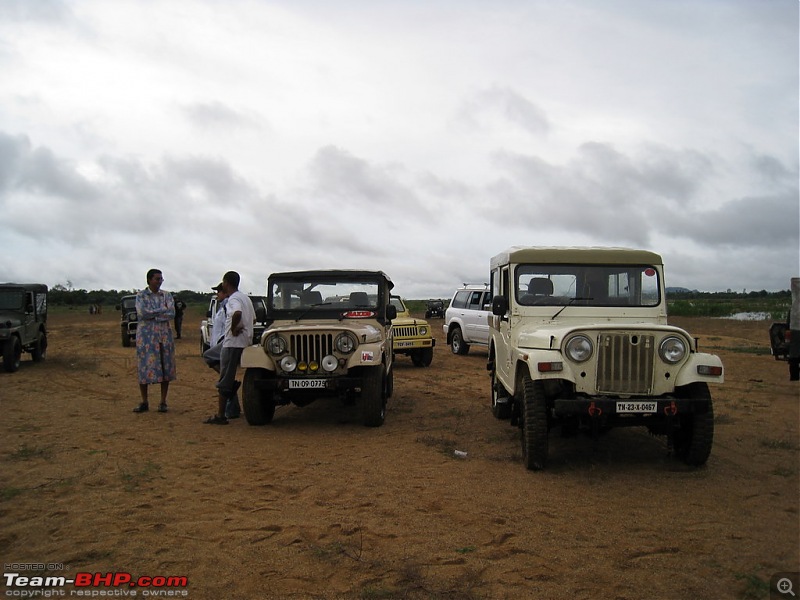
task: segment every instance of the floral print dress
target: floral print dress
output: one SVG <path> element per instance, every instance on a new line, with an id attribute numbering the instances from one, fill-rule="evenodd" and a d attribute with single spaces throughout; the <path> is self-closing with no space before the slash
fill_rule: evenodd
<path id="1" fill-rule="evenodd" d="M 148 286 L 136 295 L 136 306 L 138 322 L 136 337 L 136 343 L 138 362 L 138 378 L 140 384 L 150 384 L 171 381 L 176 379 L 175 347 L 170 322 L 175 316 L 174 300 L 172 294 L 161 291 L 153 293 Z"/>

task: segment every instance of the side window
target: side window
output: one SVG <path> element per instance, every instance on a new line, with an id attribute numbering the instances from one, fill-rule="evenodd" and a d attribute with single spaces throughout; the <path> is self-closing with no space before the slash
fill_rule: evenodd
<path id="1" fill-rule="evenodd" d="M 467 300 L 469 296 L 470 292 L 468 291 L 458 291 L 452 301 L 451 306 L 455 308 L 465 308 L 467 304 Z"/>
<path id="2" fill-rule="evenodd" d="M 482 307 L 482 303 L 481 301 L 484 293 L 479 291 L 475 291 L 471 293 L 469 304 L 469 308 L 475 310 L 480 310 Z"/>
<path id="3" fill-rule="evenodd" d="M 482 302 L 480 308 L 482 310 L 486 310 L 491 311 L 491 295 L 489 291 L 485 291 L 482 296 Z"/>

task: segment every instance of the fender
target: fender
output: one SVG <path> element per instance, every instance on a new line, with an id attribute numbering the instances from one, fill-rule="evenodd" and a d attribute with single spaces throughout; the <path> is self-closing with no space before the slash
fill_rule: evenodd
<path id="1" fill-rule="evenodd" d="M 682 367 L 675 380 L 675 386 L 683 386 L 695 382 L 724 383 L 724 371 L 721 359 L 715 355 L 703 353 L 695 353 L 690 354 L 686 362 Z M 710 376 L 698 374 L 697 367 L 701 365 L 723 368 L 722 375 L 718 376 Z"/>
<path id="2" fill-rule="evenodd" d="M 550 379 L 575 381 L 575 375 L 570 367 L 564 360 L 560 351 L 552 350 L 527 350 L 523 352 L 518 352 L 514 358 L 515 366 L 513 373 L 511 374 L 513 378 L 512 385 L 506 385 L 507 389 L 512 389 L 515 396 L 516 394 L 516 383 L 518 379 L 518 374 L 521 368 L 528 368 L 532 380 L 543 380 Z M 540 371 L 538 367 L 539 363 L 562 363 L 562 370 L 545 372 Z M 510 382 L 501 382 L 505 385 Z"/>

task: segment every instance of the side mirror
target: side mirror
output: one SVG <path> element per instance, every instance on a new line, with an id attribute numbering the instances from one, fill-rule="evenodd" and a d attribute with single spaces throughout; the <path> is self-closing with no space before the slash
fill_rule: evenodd
<path id="1" fill-rule="evenodd" d="M 503 317 L 508 311 L 508 303 L 507 299 L 503 296 L 498 295 L 493 297 L 492 302 L 492 315 Z"/>
<path id="2" fill-rule="evenodd" d="M 393 320 L 397 318 L 397 307 L 391 304 L 387 306 L 386 315 L 386 317 L 389 321 Z"/>

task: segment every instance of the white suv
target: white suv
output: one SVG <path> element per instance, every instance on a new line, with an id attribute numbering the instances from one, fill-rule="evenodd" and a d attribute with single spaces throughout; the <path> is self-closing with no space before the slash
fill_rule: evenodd
<path id="1" fill-rule="evenodd" d="M 443 327 L 447 342 L 454 354 L 467 354 L 471 345 L 488 346 L 489 328 L 489 317 L 491 313 L 491 298 L 488 284 L 465 284 L 456 290 L 445 314 L 445 323 Z"/>

